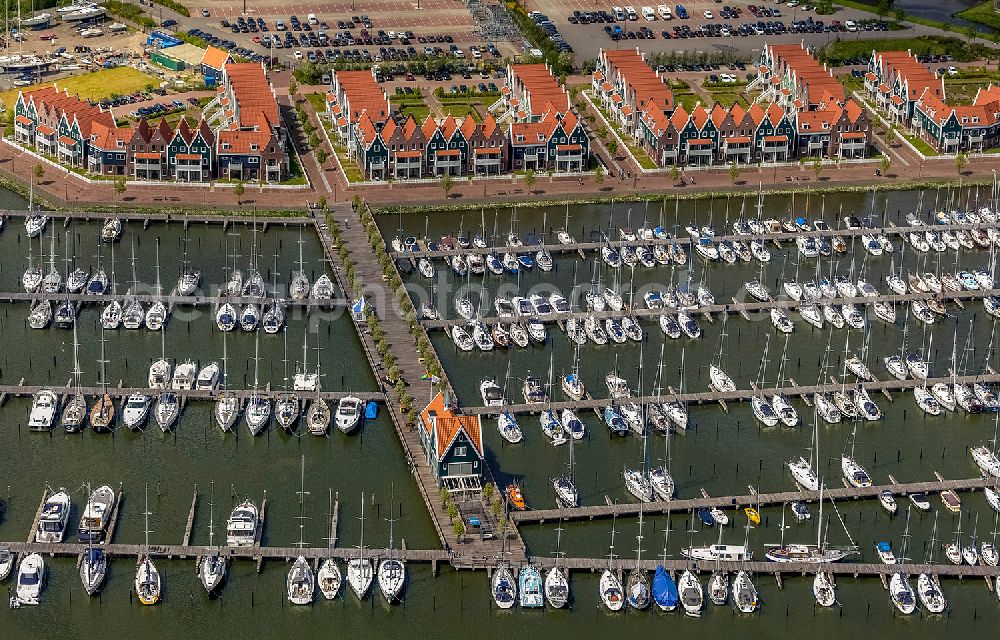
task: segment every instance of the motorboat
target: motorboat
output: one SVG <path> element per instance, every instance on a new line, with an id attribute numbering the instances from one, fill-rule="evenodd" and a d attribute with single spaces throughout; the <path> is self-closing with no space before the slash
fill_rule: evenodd
<path id="1" fill-rule="evenodd" d="M 326 558 L 323 561 L 317 573 L 317 581 L 319 589 L 325 599 L 330 600 L 335 599 L 339 592 L 342 584 L 343 579 L 341 571 L 337 561 L 332 558 Z"/>
<path id="2" fill-rule="evenodd" d="M 715 544 L 702 547 L 689 547 L 681 549 L 681 555 L 687 559 L 711 562 L 725 561 L 726 562 L 746 562 L 752 560 L 752 551 L 743 545 L 733 545 Z"/>
<path id="3" fill-rule="evenodd" d="M 885 541 L 880 541 L 875 544 L 875 551 L 880 560 L 883 564 L 892 565 L 897 563 L 897 559 L 893 551 L 889 542 Z"/>
<path id="4" fill-rule="evenodd" d="M 178 396 L 172 392 L 163 392 L 158 397 L 154 409 L 154 416 L 157 423 L 163 432 L 168 431 L 176 420 L 179 414 L 180 406 L 180 402 Z"/>
<path id="5" fill-rule="evenodd" d="M 188 360 L 176 366 L 171 381 L 171 389 L 182 391 L 193 390 L 197 376 L 197 366 L 192 360 Z"/>
<path id="6" fill-rule="evenodd" d="M 108 564 L 107 557 L 102 547 L 88 547 L 82 556 L 79 569 L 81 581 L 88 596 L 92 596 L 99 591 L 106 577 Z"/>
<path id="7" fill-rule="evenodd" d="M 270 419 L 272 410 L 270 401 L 267 397 L 254 392 L 248 400 L 245 411 L 245 421 L 251 436 L 257 436 L 265 429 Z"/>
<path id="8" fill-rule="evenodd" d="M 920 511 L 930 511 L 931 507 L 930 503 L 925 494 L 921 492 L 908 493 L 908 497 L 912 504 Z"/>
<path id="9" fill-rule="evenodd" d="M 300 555 L 295 561 L 287 576 L 286 583 L 287 597 L 292 604 L 299 605 L 304 605 L 311 604 L 314 596 L 315 586 L 314 575 L 311 567 L 307 559 Z"/>
<path id="10" fill-rule="evenodd" d="M 195 388 L 200 391 L 214 391 L 219 383 L 220 377 L 220 368 L 217 362 L 213 361 L 201 368 L 197 376 L 195 384 Z"/>
<path id="11" fill-rule="evenodd" d="M 159 601 L 161 590 L 161 580 L 160 575 L 150 556 L 146 555 L 140 555 L 137 565 L 134 584 L 136 593 L 140 603 L 147 606 L 154 605 Z"/>
<path id="12" fill-rule="evenodd" d="M 522 568 L 518 576 L 519 586 L 519 594 L 520 606 L 523 608 L 538 608 L 544 606 L 544 594 L 542 580 L 539 570 L 533 564 L 528 564 Z"/>
<path id="13" fill-rule="evenodd" d="M 806 503 L 802 501 L 792 501 L 790 504 L 790 509 L 794 518 L 798 522 L 805 522 L 811 519 L 811 513 Z"/>
<path id="14" fill-rule="evenodd" d="M 796 460 L 788 462 L 788 467 L 796 483 L 806 490 L 815 491 L 819 491 L 819 480 L 814 470 L 809 462 L 804 457 L 800 457 Z"/>
<path id="15" fill-rule="evenodd" d="M 32 404 L 29 415 L 28 424 L 30 429 L 35 430 L 48 430 L 52 428 L 59 408 L 59 398 L 52 389 L 44 388 L 36 392 L 33 396 Z"/>
<path id="16" fill-rule="evenodd" d="M 233 547 L 253 546 L 256 541 L 257 531 L 259 524 L 259 513 L 255 504 L 249 500 L 245 500 L 233 509 L 227 523 L 227 545 Z"/>
<path id="17" fill-rule="evenodd" d="M 895 514 L 898 508 L 895 498 L 890 490 L 887 489 L 880 492 L 878 496 L 879 502 L 884 509 L 891 515 Z"/>
<path id="18" fill-rule="evenodd" d="M 141 393 L 134 393 L 129 395 L 124 405 L 122 412 L 123 421 L 126 427 L 133 430 L 141 429 L 147 419 L 151 400 L 149 396 Z"/>
<path id="19" fill-rule="evenodd" d="M 614 612 L 622 609 L 624 605 L 624 595 L 621 583 L 616 574 L 609 567 L 602 572 L 599 583 L 599 591 L 602 602 L 607 609 Z"/>
<path id="20" fill-rule="evenodd" d="M 348 434 L 354 431 L 360 424 L 363 414 L 363 401 L 359 398 L 355 396 L 347 396 L 339 400 L 335 415 L 335 421 L 338 428 L 343 433 Z"/>
<path id="21" fill-rule="evenodd" d="M 532 341 L 538 344 L 544 344 L 547 337 L 547 330 L 544 323 L 538 317 L 530 317 L 524 325 L 525 330 Z"/>
<path id="22" fill-rule="evenodd" d="M 501 563 L 495 568 L 491 582 L 491 591 L 494 601 L 498 608 L 503 609 L 509 609 L 513 607 L 517 598 L 517 585 L 513 575 L 509 567 L 506 563 Z"/>
<path id="23" fill-rule="evenodd" d="M 690 570 L 685 570 L 678 582 L 677 586 L 680 598 L 685 614 L 692 617 L 700 617 L 702 608 L 704 603 L 704 597 L 701 585 L 696 576 Z"/>
<path id="24" fill-rule="evenodd" d="M 43 503 L 37 522 L 34 539 L 38 543 L 57 543 L 62 542 L 66 531 L 71 509 L 71 499 L 65 489 L 61 488 L 47 497 Z"/>
<path id="25" fill-rule="evenodd" d="M 905 615 L 909 615 L 913 613 L 916 607 L 913 590 L 906 577 L 903 573 L 896 572 L 891 576 L 889 583 L 889 590 L 893 604 L 899 612 Z"/>
<path id="26" fill-rule="evenodd" d="M 32 553 L 25 556 L 21 561 L 18 570 L 16 589 L 16 602 L 20 604 L 33 605 L 38 605 L 41 592 L 44 586 L 45 572 L 44 560 L 40 554 Z"/>
<path id="27" fill-rule="evenodd" d="M 939 494 L 944 507 L 953 513 L 960 513 L 961 509 L 961 501 L 958 495 L 954 490 L 946 489 Z"/>

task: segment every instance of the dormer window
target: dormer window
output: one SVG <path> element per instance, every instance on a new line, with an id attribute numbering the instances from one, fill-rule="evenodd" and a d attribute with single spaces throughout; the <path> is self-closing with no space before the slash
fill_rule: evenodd
<path id="1" fill-rule="evenodd" d="M 230 148 L 230 143 L 226 142 L 223 142 L 222 145 L 222 149 L 225 150 L 229 150 Z"/>
<path id="2" fill-rule="evenodd" d="M 250 148 L 251 151 L 257 151 L 259 147 L 259 145 L 255 143 L 251 143 Z"/>

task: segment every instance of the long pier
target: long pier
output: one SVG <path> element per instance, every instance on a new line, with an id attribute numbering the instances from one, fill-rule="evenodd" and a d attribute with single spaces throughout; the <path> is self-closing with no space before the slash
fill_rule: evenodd
<path id="1" fill-rule="evenodd" d="M 683 513 L 703 508 L 735 509 L 788 503 L 792 501 L 812 502 L 821 499 L 821 491 L 804 490 L 730 496 L 708 497 L 639 503 L 625 503 L 557 509 L 514 511 L 509 516 L 517 523 L 543 523 L 547 521 L 592 519 L 616 516 L 636 516 L 640 514 Z M 883 491 L 889 491 L 896 495 L 907 495 L 915 493 L 935 494 L 947 490 L 972 490 L 994 485 L 997 480 L 980 476 L 972 478 L 877 485 L 862 488 L 846 487 L 823 488 L 822 497 L 826 499 L 859 499 L 876 497 Z"/>
<path id="2" fill-rule="evenodd" d="M 86 396 L 100 396 L 106 393 L 110 397 L 123 400 L 135 393 L 155 397 L 165 392 L 176 394 L 181 401 L 197 400 L 214 401 L 223 393 L 245 401 L 255 395 L 273 400 L 284 394 L 293 392 L 278 389 L 262 388 L 258 390 L 246 389 L 185 390 L 159 389 L 140 387 L 60 387 L 41 385 L 25 385 L 0 385 L 0 394 L 11 396 L 30 397 L 44 388 L 58 392 L 82 393 Z M 336 401 L 349 396 L 357 397 L 363 401 L 371 401 L 384 402 L 385 396 L 380 392 L 312 391 L 298 391 L 294 392 L 301 400 L 319 397 L 331 401 Z"/>
<path id="3" fill-rule="evenodd" d="M 584 253 L 588 251 L 600 251 L 603 247 L 642 246 L 652 247 L 657 245 L 689 247 L 695 240 L 686 235 L 677 237 L 657 238 L 638 238 L 632 241 L 616 240 L 564 243 L 543 243 L 516 247 L 502 246 L 473 247 L 426 250 L 426 240 L 417 240 L 417 247 L 412 251 L 397 251 L 390 248 L 390 255 L 394 258 L 445 258 L 456 255 L 481 254 L 510 252 L 519 253 L 546 250 L 552 253 Z M 869 234 L 874 235 L 903 236 L 913 232 L 940 231 L 983 230 L 1000 229 L 1000 222 L 992 223 L 983 222 L 960 224 L 928 224 L 917 226 L 891 226 L 868 229 L 864 228 L 817 230 L 789 232 L 785 231 L 745 235 L 739 234 L 716 234 L 711 240 L 716 243 L 727 240 L 745 242 L 757 239 L 775 244 L 793 241 L 800 237 L 825 238 L 839 237 L 850 238 Z"/>
<path id="4" fill-rule="evenodd" d="M 748 401 L 756 394 L 780 392 L 787 397 L 799 396 L 805 397 L 849 389 L 863 388 L 868 391 L 883 392 L 908 390 L 918 386 L 931 386 L 939 382 L 950 384 L 954 382 L 966 384 L 1000 382 L 1000 374 L 990 374 L 938 377 L 929 377 L 925 380 L 910 379 L 900 380 L 893 378 L 868 382 L 854 381 L 850 382 L 768 388 L 762 390 L 740 389 L 728 392 L 710 391 L 637 396 L 631 397 L 626 401 L 642 404 L 675 400 L 690 404 L 700 404 L 731 401 Z M 473 407 L 463 408 L 464 413 L 472 415 L 495 415 L 505 410 L 515 414 L 538 413 L 545 409 L 600 409 L 610 404 L 616 404 L 623 401 L 606 398 L 589 398 L 577 401 L 564 401 L 529 404 L 507 404 L 500 407 Z"/>
<path id="5" fill-rule="evenodd" d="M 312 225 L 311 219 L 305 216 L 294 216 L 230 215 L 193 212 L 179 213 L 167 213 L 120 211 L 113 210 L 102 213 L 91 211 L 42 211 L 50 221 L 59 220 L 66 224 L 74 220 L 89 222 L 101 222 L 115 217 L 124 222 L 141 222 L 145 225 L 151 222 L 164 222 L 220 224 L 237 223 L 272 225 Z M 1 215 L 12 218 L 24 218 L 39 211 L 17 210 L 2 210 Z M 178 201 L 178 205 L 184 204 Z"/>
<path id="6" fill-rule="evenodd" d="M 625 307 L 621 311 L 607 310 L 599 312 L 581 311 L 562 313 L 554 313 L 544 316 L 532 316 L 545 323 L 560 323 L 572 318 L 582 320 L 592 316 L 597 319 L 631 317 L 643 319 L 655 319 L 664 314 L 675 315 L 684 312 L 703 315 L 726 314 L 746 314 L 768 312 L 773 308 L 792 310 L 811 305 L 852 305 L 863 306 L 880 302 L 895 304 L 903 304 L 916 300 L 935 300 L 960 304 L 965 301 L 980 300 L 987 297 L 1000 295 L 1000 289 L 993 288 L 988 290 L 960 291 L 956 292 L 944 290 L 940 293 L 909 293 L 905 295 L 889 294 L 873 296 L 840 297 L 798 301 L 786 298 L 778 298 L 765 302 L 757 301 L 735 302 L 680 308 L 651 308 Z M 447 329 L 453 326 L 469 324 L 469 320 L 459 318 L 453 319 L 421 320 L 422 325 L 428 329 Z M 491 316 L 478 319 L 486 325 L 514 323 L 524 319 Z"/>
<path id="7" fill-rule="evenodd" d="M 24 292 L 0 292 L 0 302 L 27 302 L 33 305 L 45 299 L 53 301 L 68 301 L 75 304 L 101 304 L 117 300 L 121 303 L 134 300 L 146 304 L 161 302 L 169 307 L 182 306 L 217 306 L 228 302 L 234 305 L 275 303 L 284 308 L 327 309 L 347 307 L 346 301 L 340 298 L 328 299 L 310 299 L 298 300 L 287 298 L 228 296 L 184 296 L 173 294 L 166 295 L 148 294 L 102 295 L 86 293 L 69 293 L 65 292 L 49 294 L 41 292 L 30 293 Z"/>

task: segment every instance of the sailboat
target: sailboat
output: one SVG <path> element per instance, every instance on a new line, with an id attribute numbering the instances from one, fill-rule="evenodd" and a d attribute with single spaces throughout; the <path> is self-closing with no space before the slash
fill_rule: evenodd
<path id="1" fill-rule="evenodd" d="M 299 555 L 289 572 L 286 579 L 286 585 L 287 597 L 292 604 L 301 605 L 311 604 L 314 596 L 315 586 L 315 579 L 312 568 L 304 556 Z M 305 494 L 309 493 L 304 490 L 304 455 L 300 459 L 300 490 L 297 494 L 299 499 L 299 525 L 300 538 L 296 545 L 301 549 L 307 544 L 303 541 L 304 523 L 305 518 L 303 514 Z"/>
<path id="2" fill-rule="evenodd" d="M 947 601 L 940 587 L 940 583 L 937 575 L 929 572 L 924 572 L 918 575 L 917 584 L 917 594 L 924 609 L 930 613 L 942 613 L 947 606 Z M 935 512 L 935 518 L 931 538 L 927 548 L 927 556 L 925 564 L 934 565 L 934 555 L 937 545 L 937 520 L 939 512 Z M 909 508 L 907 514 L 909 518 Z"/>
<path id="3" fill-rule="evenodd" d="M 391 491 L 390 508 L 390 516 L 387 520 L 390 526 L 389 531 L 388 557 L 381 560 L 378 565 L 377 577 L 379 588 L 388 604 L 394 604 L 400 600 L 400 596 L 406 580 L 406 571 L 404 562 L 400 559 L 393 557 L 393 525 L 395 520 L 391 516 L 392 505 L 394 502 Z"/>
<path id="4" fill-rule="evenodd" d="M 139 554 L 134 583 L 136 593 L 141 604 L 146 605 L 154 605 L 160 600 L 161 584 L 161 577 L 148 552 L 149 545 L 148 540 L 149 531 L 148 524 L 148 517 L 150 513 L 148 509 L 148 485 L 145 491 L 145 502 L 146 506 L 144 511 L 145 523 L 145 553 Z"/>
<path id="5" fill-rule="evenodd" d="M 227 339 L 225 333 L 223 333 L 223 343 L 224 347 L 223 360 L 223 371 L 221 383 L 222 389 L 217 398 L 213 411 L 213 415 L 216 422 L 224 433 L 229 431 L 237 419 L 239 411 L 239 399 L 234 395 L 227 391 L 227 385 L 228 379 L 227 375 L 228 369 Z"/>
<path id="6" fill-rule="evenodd" d="M 361 535 L 358 549 L 359 553 L 358 558 L 352 558 L 348 561 L 347 570 L 347 578 L 349 584 L 359 599 L 363 599 L 370 588 L 373 580 L 373 567 L 370 559 L 364 557 L 364 494 L 362 491 L 361 502 L 361 515 L 359 519 L 361 523 Z"/>
<path id="7" fill-rule="evenodd" d="M 227 557 L 221 554 L 219 548 L 214 547 L 214 482 L 213 480 L 210 504 L 209 539 L 209 545 L 206 555 L 199 561 L 198 572 L 199 578 L 207 593 L 211 596 L 218 589 L 225 578 L 227 569 Z"/>
<path id="8" fill-rule="evenodd" d="M 646 570 L 641 567 L 641 553 L 643 514 L 640 509 L 639 520 L 639 528 L 637 538 L 636 565 L 629 573 L 626 583 L 626 596 L 628 605 L 632 608 L 641 610 L 647 608 L 650 603 L 650 587 Z"/>
<path id="9" fill-rule="evenodd" d="M 162 329 L 167 319 L 168 310 L 162 299 L 162 290 L 160 276 L 159 249 L 159 238 L 157 238 L 156 247 L 156 288 L 155 286 L 157 300 L 148 308 L 145 317 L 145 323 L 147 328 L 151 330 L 158 331 Z"/>
<path id="10" fill-rule="evenodd" d="M 704 604 L 704 596 L 702 587 L 696 575 L 689 570 L 685 570 L 678 582 L 678 591 L 685 614 L 692 617 L 700 617 L 702 608 Z"/>
<path id="11" fill-rule="evenodd" d="M 271 406 L 269 398 L 259 393 L 258 385 L 259 353 L 259 331 L 255 336 L 254 381 L 254 388 L 246 408 L 245 417 L 247 426 L 251 435 L 256 436 L 266 428 L 271 416 Z"/>
<path id="12" fill-rule="evenodd" d="M 821 482 L 819 489 L 820 493 L 820 514 L 817 520 L 817 545 L 797 543 L 790 544 L 768 545 L 765 555 L 769 561 L 781 563 L 797 563 L 820 564 L 840 561 L 853 551 L 846 549 L 837 549 L 826 546 L 822 538 L 823 527 L 822 522 L 823 496 L 824 486 Z"/>
<path id="13" fill-rule="evenodd" d="M 614 552 L 615 518 L 613 515 L 613 523 L 611 533 L 611 542 L 608 557 L 609 558 L 608 567 L 603 570 L 599 583 L 599 594 L 605 607 L 611 611 L 620 611 L 623 607 L 625 602 L 621 582 L 613 568 Z"/>
<path id="14" fill-rule="evenodd" d="M 186 230 L 183 241 L 184 245 L 184 249 L 182 257 L 182 268 L 177 280 L 176 289 L 177 294 L 181 296 L 189 296 L 194 294 L 200 284 L 201 278 L 201 271 L 191 268 L 188 258 L 188 248 L 189 238 Z"/>
<path id="15" fill-rule="evenodd" d="M 824 571 L 818 571 L 814 577 L 812 588 L 815 599 L 820 606 L 827 607 L 833 606 L 836 602 L 836 586 L 832 574 Z"/>
<path id="16" fill-rule="evenodd" d="M 112 399 L 106 390 L 106 384 L 105 365 L 107 361 L 105 357 L 105 344 L 104 329 L 102 325 L 101 334 L 100 378 L 99 383 L 101 387 L 102 393 L 91 410 L 90 415 L 90 423 L 93 430 L 99 433 L 111 430 L 115 415 L 115 407 Z"/>
<path id="17" fill-rule="evenodd" d="M 302 246 L 304 242 L 302 238 L 302 229 L 300 226 L 299 241 L 298 239 L 299 249 L 298 271 L 294 272 L 289 287 L 289 295 L 294 300 L 304 300 L 309 296 L 310 290 L 310 283 L 304 269 L 304 264 L 302 254 Z"/>
<path id="18" fill-rule="evenodd" d="M 892 573 L 889 583 L 889 591 L 892 602 L 896 609 L 905 615 L 912 614 L 916 607 L 916 602 L 912 588 L 905 573 L 901 572 Z M 909 507 L 907 513 L 907 525 L 903 536 L 904 540 L 900 562 L 905 561 L 906 544 L 909 537 L 908 531 L 909 523 Z"/>
<path id="19" fill-rule="evenodd" d="M 561 524 L 557 528 L 556 559 L 555 563 L 546 574 L 544 582 L 544 594 L 545 598 L 553 608 L 559 609 L 565 607 L 568 603 L 570 594 L 568 577 L 566 573 L 559 565 L 559 561 L 563 555 L 560 550 L 561 535 L 562 529 Z"/>

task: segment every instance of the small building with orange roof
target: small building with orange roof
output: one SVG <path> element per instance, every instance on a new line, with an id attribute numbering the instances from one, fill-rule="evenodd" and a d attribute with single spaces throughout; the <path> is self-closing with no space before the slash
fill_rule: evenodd
<path id="1" fill-rule="evenodd" d="M 453 492 L 478 491 L 481 487 L 484 456 L 481 420 L 479 416 L 465 415 L 451 403 L 445 392 L 438 392 L 418 416 L 418 429 L 426 460 L 430 466 L 439 485 Z"/>

